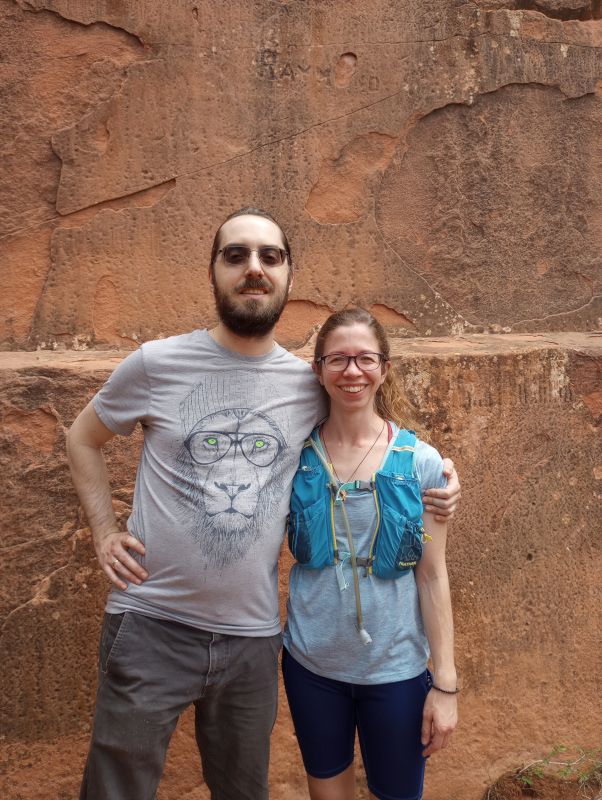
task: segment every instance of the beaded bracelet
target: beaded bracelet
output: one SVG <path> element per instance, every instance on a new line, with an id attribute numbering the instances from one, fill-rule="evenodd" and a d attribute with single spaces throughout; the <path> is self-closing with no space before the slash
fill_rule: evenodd
<path id="1" fill-rule="evenodd" d="M 431 683 L 430 688 L 434 689 L 440 692 L 453 695 L 458 694 L 461 690 L 457 688 L 453 690 L 446 690 L 441 688 L 437 686 L 433 683 Z"/>

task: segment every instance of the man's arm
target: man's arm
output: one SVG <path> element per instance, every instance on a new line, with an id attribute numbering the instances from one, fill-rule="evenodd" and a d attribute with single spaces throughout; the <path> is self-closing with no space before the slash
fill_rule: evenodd
<path id="1" fill-rule="evenodd" d="M 144 545 L 128 532 L 120 530 L 112 505 L 110 485 L 104 457 L 100 448 L 116 435 L 103 424 L 90 402 L 75 420 L 67 435 L 67 453 L 72 479 L 92 532 L 93 541 L 99 564 L 113 584 L 123 591 L 128 587 L 126 581 L 139 585 L 149 576 L 128 552 L 128 548 L 144 556 Z"/>
<path id="2" fill-rule="evenodd" d="M 438 489 L 434 488 L 428 489 L 423 495 L 424 512 L 430 512 L 434 514 L 434 519 L 438 522 L 446 522 L 450 521 L 456 510 L 461 494 L 459 479 L 452 460 L 445 457 L 443 461 L 443 474 L 448 478 L 447 487 Z"/>

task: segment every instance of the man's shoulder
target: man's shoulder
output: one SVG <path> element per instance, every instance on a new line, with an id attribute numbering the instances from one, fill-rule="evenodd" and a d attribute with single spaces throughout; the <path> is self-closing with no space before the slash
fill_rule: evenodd
<path id="1" fill-rule="evenodd" d="M 310 364 L 305 360 L 281 347 L 281 352 L 275 368 L 282 374 L 282 380 L 288 381 L 291 378 L 295 387 L 301 387 L 311 394 L 312 398 L 322 397 L 322 389 L 314 373 Z"/>
<path id="2" fill-rule="evenodd" d="M 203 330 L 194 330 L 189 332 L 147 341 L 142 344 L 141 348 L 145 354 L 150 353 L 156 353 L 158 354 L 166 352 L 177 351 L 181 349 L 198 346 L 202 341 Z"/>
<path id="3" fill-rule="evenodd" d="M 290 364 L 292 368 L 296 368 L 302 373 L 312 373 L 311 365 L 305 360 L 281 346 L 277 345 L 279 349 L 279 355 L 283 362 Z"/>

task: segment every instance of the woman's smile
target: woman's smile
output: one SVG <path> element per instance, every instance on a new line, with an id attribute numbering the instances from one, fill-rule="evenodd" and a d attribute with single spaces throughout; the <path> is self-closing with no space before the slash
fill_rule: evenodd
<path id="1" fill-rule="evenodd" d="M 356 358 L 349 358 L 345 369 L 341 371 L 334 371 L 321 361 L 318 373 L 320 381 L 329 395 L 333 405 L 341 404 L 342 409 L 347 403 L 353 403 L 354 408 L 366 406 L 372 407 L 378 390 L 384 381 L 388 365 L 380 365 L 375 369 L 363 369 L 358 366 L 357 359 L 360 354 L 381 352 L 377 338 L 366 324 L 358 323 L 347 326 L 342 326 L 329 333 L 325 340 L 323 355 L 330 356 L 335 354 L 345 356 L 355 356 Z"/>

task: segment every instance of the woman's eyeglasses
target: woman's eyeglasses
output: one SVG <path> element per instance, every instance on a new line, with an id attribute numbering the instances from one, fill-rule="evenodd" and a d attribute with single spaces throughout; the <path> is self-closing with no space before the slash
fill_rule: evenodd
<path id="1" fill-rule="evenodd" d="M 286 251 L 280 248 L 273 246 L 264 246 L 254 249 L 241 245 L 228 245 L 218 251 L 217 254 L 223 253 L 223 259 L 226 264 L 232 266 L 245 266 L 249 261 L 252 253 L 256 253 L 260 262 L 263 267 L 278 267 L 284 264 L 287 257 Z"/>
<path id="2" fill-rule="evenodd" d="M 355 355 L 349 355 L 336 353 L 320 357 L 316 361 L 317 365 L 321 363 L 328 371 L 335 372 L 344 372 L 348 367 L 352 360 L 359 369 L 363 371 L 369 371 L 377 369 L 385 359 L 383 355 L 379 353 L 366 352 Z"/>

